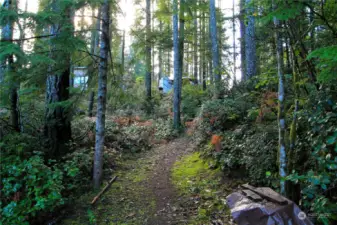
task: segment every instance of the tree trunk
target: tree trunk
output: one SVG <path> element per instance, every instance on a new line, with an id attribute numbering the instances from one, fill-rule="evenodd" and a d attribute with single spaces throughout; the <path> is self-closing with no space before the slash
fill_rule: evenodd
<path id="1" fill-rule="evenodd" d="M 51 150 L 50 155 L 52 157 L 60 157 L 66 153 L 68 149 L 68 145 L 67 145 L 71 138 L 71 128 L 69 108 L 65 104 L 69 99 L 70 75 L 70 52 L 59 52 L 53 51 L 57 48 L 51 40 L 50 47 L 51 45 L 50 57 L 58 63 L 58 69 L 61 65 L 62 70 L 55 70 L 55 65 L 53 64 L 49 66 L 46 86 L 46 101 L 45 124 L 45 135 L 49 142 Z M 72 15 L 71 8 L 66 9 L 66 14 L 64 20 L 56 24 L 52 24 L 50 28 L 50 34 L 54 36 L 50 39 L 58 38 L 61 33 L 66 33 L 73 34 L 73 27 L 71 13 Z M 56 0 L 52 1 L 52 9 L 55 13 L 59 11 L 58 6 L 59 2 Z"/>
<path id="2" fill-rule="evenodd" d="M 280 29 L 280 22 L 274 17 L 275 32 L 275 36 L 277 51 L 277 66 L 279 83 L 278 88 L 278 96 L 279 104 L 278 113 L 279 135 L 279 174 L 282 179 L 286 178 L 287 172 L 287 157 L 286 153 L 285 134 L 286 130 L 285 111 L 284 101 L 285 101 L 284 79 L 283 68 L 284 70 L 283 59 L 283 45 L 281 37 L 280 37 L 278 29 Z M 286 195 L 285 182 L 284 180 L 281 180 L 280 187 L 280 192 L 282 195 Z"/>
<path id="3" fill-rule="evenodd" d="M 235 29 L 235 0 L 233 0 L 232 5 L 233 8 L 232 9 L 233 12 L 232 13 L 233 20 L 232 23 L 233 42 L 233 74 L 234 72 L 233 80 L 234 86 L 236 83 L 236 42 L 235 38 L 236 40 Z"/>
<path id="4" fill-rule="evenodd" d="M 244 1 L 246 0 L 240 0 L 240 50 L 241 68 L 241 80 L 244 81 L 246 80 L 246 66 L 245 61 L 246 57 L 245 50 L 245 29 L 246 29 L 244 21 L 245 10 L 244 7 Z"/>
<path id="5" fill-rule="evenodd" d="M 210 26 L 210 31 L 212 50 L 212 68 L 211 72 L 213 75 L 215 83 L 215 87 L 214 98 L 219 98 L 220 94 L 221 70 L 219 62 L 219 56 L 218 41 L 217 34 L 216 15 L 215 0 L 210 0 L 210 22 L 209 20 Z"/>
<path id="6" fill-rule="evenodd" d="M 88 116 L 91 117 L 93 116 L 93 111 L 92 113 L 94 105 L 94 100 L 95 92 L 93 91 L 91 91 L 89 97 L 88 113 Z"/>
<path id="7" fill-rule="evenodd" d="M 173 124 L 175 129 L 179 129 L 181 124 L 180 114 L 181 92 L 182 75 L 183 63 L 184 37 L 184 7 L 185 1 L 183 0 L 180 1 L 179 22 L 179 31 L 178 28 L 178 5 L 177 0 L 173 0 L 173 35 L 174 57 L 174 87 L 173 110 Z"/>
<path id="8" fill-rule="evenodd" d="M 158 83 L 159 85 L 159 82 L 162 76 L 163 70 L 163 50 L 161 42 L 159 45 L 159 51 L 158 60 L 159 66 L 158 81 L 157 79 Z M 163 23 L 160 19 L 159 24 L 160 35 L 161 33 L 162 35 Z"/>
<path id="9" fill-rule="evenodd" d="M 197 36 L 198 29 L 197 14 L 197 10 L 195 10 L 194 15 L 194 45 L 193 52 L 194 50 L 193 60 L 194 64 L 193 71 L 193 75 L 195 80 L 198 81 L 198 34 Z"/>
<path id="10" fill-rule="evenodd" d="M 95 190 L 100 187 L 102 181 L 103 169 L 103 153 L 104 149 L 105 127 L 106 98 L 107 88 L 107 76 L 109 47 L 110 35 L 109 31 L 110 21 L 110 0 L 104 0 L 102 7 L 102 29 L 100 41 L 100 56 L 98 84 L 97 112 L 96 119 L 96 140 L 95 144 L 94 165 L 93 182 Z"/>
<path id="11" fill-rule="evenodd" d="M 246 0 L 246 4 L 247 10 L 246 8 L 246 13 L 248 16 L 248 23 L 245 30 L 245 47 L 246 61 L 245 59 L 246 67 L 246 79 L 248 79 L 256 75 L 257 71 L 257 63 L 256 50 L 255 29 L 255 20 L 253 15 L 250 15 L 253 13 L 253 9 L 249 5 L 251 1 L 252 0 Z"/>
<path id="12" fill-rule="evenodd" d="M 203 90 L 206 90 L 207 87 L 206 84 L 207 63 L 206 58 L 206 19 L 205 14 L 203 11 L 202 20 L 201 35 L 202 37 L 201 52 L 200 52 L 202 60 L 202 82 Z"/>
<path id="13" fill-rule="evenodd" d="M 151 73 L 152 69 L 151 68 L 151 52 L 152 54 L 151 47 L 151 42 L 150 38 L 151 32 L 151 0 L 146 0 L 146 45 L 145 49 L 146 59 L 146 69 L 145 82 L 146 94 L 146 98 L 148 102 L 148 104 L 150 104 L 151 96 L 151 84 L 152 80 Z"/>

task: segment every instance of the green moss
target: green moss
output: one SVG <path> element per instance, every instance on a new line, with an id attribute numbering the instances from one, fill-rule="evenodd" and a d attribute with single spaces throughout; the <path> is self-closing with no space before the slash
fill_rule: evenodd
<path id="1" fill-rule="evenodd" d="M 189 191 L 191 188 L 198 192 L 198 186 L 205 186 L 201 184 L 205 181 L 204 178 L 208 178 L 213 177 L 218 170 L 213 170 L 209 169 L 208 163 L 200 158 L 200 153 L 196 152 L 186 156 L 181 159 L 181 160 L 176 162 L 172 170 L 172 179 L 174 184 L 180 191 L 185 192 Z"/>
<path id="2" fill-rule="evenodd" d="M 209 224 L 215 214 L 216 216 L 223 217 L 228 216 L 227 207 L 224 203 L 226 194 L 222 191 L 220 179 L 221 179 L 221 174 L 220 169 L 210 169 L 209 166 L 212 162 L 202 159 L 200 153 L 196 152 L 182 158 L 182 159 L 175 163 L 172 170 L 172 179 L 173 183 L 186 201 L 189 201 L 197 196 L 197 200 L 193 200 L 189 203 L 193 206 L 190 210 L 193 212 L 189 220 L 189 224 Z"/>

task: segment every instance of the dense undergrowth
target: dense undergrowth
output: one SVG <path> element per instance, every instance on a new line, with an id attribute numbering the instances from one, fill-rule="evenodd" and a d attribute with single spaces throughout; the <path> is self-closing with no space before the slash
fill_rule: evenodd
<path id="1" fill-rule="evenodd" d="M 245 176 L 251 184 L 259 186 L 269 186 L 279 191 L 280 180 L 278 174 L 278 150 L 277 97 L 276 92 L 265 91 L 262 95 L 244 86 L 236 86 L 225 98 L 206 102 L 201 107 L 195 127 L 194 138 L 200 145 L 202 155 L 215 160 L 215 165 L 221 168 L 227 176 L 234 177 L 239 174 Z M 305 100 L 301 101 L 299 110 L 295 112 L 297 117 L 296 124 L 292 124 L 293 112 L 293 102 L 287 102 L 287 120 L 291 124 L 286 132 L 287 140 L 288 175 L 286 179 L 287 183 L 288 197 L 298 203 L 303 210 L 313 216 L 310 218 L 317 223 L 330 224 L 335 218 L 337 207 L 336 190 L 336 138 L 337 134 L 336 125 L 337 106 L 331 90 L 327 88 L 319 91 L 312 95 L 307 96 Z M 294 145 L 290 148 L 291 141 L 295 139 Z M 255 89 L 260 89 L 258 84 Z"/>

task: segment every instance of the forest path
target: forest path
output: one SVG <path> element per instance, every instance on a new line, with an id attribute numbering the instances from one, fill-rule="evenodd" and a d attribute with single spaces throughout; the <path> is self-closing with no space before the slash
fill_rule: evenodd
<path id="1" fill-rule="evenodd" d="M 175 163 L 184 156 L 193 153 L 194 145 L 188 137 L 181 137 L 168 142 L 154 145 L 150 150 L 123 157 L 116 162 L 116 169 L 111 176 L 117 175 L 118 178 L 96 203 L 94 207 L 88 207 L 88 203 L 93 199 L 96 193 L 88 193 L 80 198 L 64 218 L 61 224 L 69 225 L 82 224 L 140 224 L 145 225 L 187 224 L 188 213 L 182 208 L 179 194 L 172 182 L 172 169 Z"/>
<path id="2" fill-rule="evenodd" d="M 183 224 L 185 220 L 178 212 L 177 207 L 174 205 L 177 203 L 178 197 L 176 190 L 171 180 L 171 170 L 175 162 L 183 156 L 188 154 L 193 151 L 194 147 L 187 137 L 182 137 L 174 140 L 165 145 L 161 145 L 155 148 L 154 152 L 157 157 L 154 163 L 152 174 L 147 185 L 152 191 L 155 196 L 156 202 L 156 208 L 154 216 L 150 219 L 148 224 L 158 225 L 161 224 Z"/>

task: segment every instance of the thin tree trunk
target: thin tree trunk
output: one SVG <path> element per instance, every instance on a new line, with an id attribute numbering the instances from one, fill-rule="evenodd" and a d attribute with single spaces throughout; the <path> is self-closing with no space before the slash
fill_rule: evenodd
<path id="1" fill-rule="evenodd" d="M 244 1 L 246 0 L 240 0 L 240 50 L 241 68 L 241 80 L 244 81 L 246 80 L 246 66 L 245 61 L 246 57 L 245 50 L 245 29 L 246 29 L 244 21 L 245 10 L 244 7 Z"/>
<path id="2" fill-rule="evenodd" d="M 107 77 L 109 46 L 110 37 L 109 33 L 110 19 L 110 0 L 104 0 L 102 7 L 102 29 L 100 41 L 100 56 L 98 84 L 97 112 L 96 119 L 96 140 L 95 144 L 94 165 L 93 182 L 95 190 L 100 187 L 102 181 L 103 169 L 103 153 L 104 149 L 105 127 L 106 98 L 107 88 Z"/>
<path id="3" fill-rule="evenodd" d="M 202 38 L 201 51 L 202 65 L 202 82 L 203 90 L 206 90 L 207 86 L 206 85 L 207 67 L 206 54 L 207 54 L 206 49 L 206 19 L 205 14 L 203 11 L 202 20 L 202 26 L 201 30 L 202 34 L 201 33 Z"/>
<path id="4" fill-rule="evenodd" d="M 194 45 L 193 49 L 194 53 L 193 58 L 194 65 L 193 70 L 193 74 L 194 78 L 198 83 L 198 29 L 197 14 L 197 10 L 195 10 L 194 15 Z"/>
<path id="5" fill-rule="evenodd" d="M 246 78 L 248 79 L 256 75 L 257 71 L 257 61 L 256 50 L 255 29 L 255 20 L 253 15 L 249 15 L 253 13 L 253 11 L 249 5 L 251 1 L 252 0 L 246 0 L 246 7 L 247 7 L 246 11 L 248 15 L 248 23 L 245 30 L 245 47 L 246 61 L 245 59 L 246 67 Z"/>
<path id="6" fill-rule="evenodd" d="M 215 87 L 214 98 L 219 98 L 220 96 L 220 91 L 221 73 L 220 69 L 221 70 L 219 62 L 219 54 L 217 33 L 216 16 L 215 0 L 210 0 L 210 18 L 209 22 L 210 26 L 210 32 L 212 47 L 212 63 L 213 63 L 211 72 L 213 75 L 215 83 Z"/>
<path id="7" fill-rule="evenodd" d="M 233 29 L 232 27 L 233 37 L 233 73 L 234 71 L 233 82 L 235 86 L 236 82 L 236 43 L 235 26 L 235 0 L 233 0 L 232 4 L 233 6 L 231 7 L 233 7 L 232 11 L 233 11 L 232 15 L 233 19 L 232 23 Z"/>
<path id="8" fill-rule="evenodd" d="M 146 44 L 145 48 L 146 60 L 146 69 L 145 82 L 146 94 L 146 98 L 148 102 L 148 104 L 150 104 L 151 96 L 151 84 L 152 80 L 151 73 L 152 69 L 151 68 L 151 42 L 150 38 L 151 32 L 151 0 L 146 0 Z"/>
<path id="9" fill-rule="evenodd" d="M 174 128 L 178 130 L 181 124 L 180 114 L 181 92 L 182 75 L 183 63 L 184 37 L 184 4 L 185 4 L 184 0 L 180 0 L 179 23 L 179 32 L 178 29 L 178 5 L 177 0 L 173 0 L 173 35 L 174 57 L 174 87 L 173 110 L 173 124 Z"/>
<path id="10" fill-rule="evenodd" d="M 278 96 L 279 104 L 278 113 L 279 135 L 279 174 L 282 179 L 286 178 L 287 172 L 287 157 L 286 153 L 285 134 L 286 130 L 285 111 L 284 101 L 285 101 L 284 79 L 283 68 L 284 70 L 283 61 L 283 44 L 278 29 L 280 29 L 280 22 L 274 16 L 275 34 L 276 43 L 277 51 L 277 64 L 279 84 L 278 87 Z M 281 179 L 280 188 L 280 192 L 282 195 L 286 195 L 285 181 Z"/>
<path id="11" fill-rule="evenodd" d="M 163 50 L 161 42 L 159 45 L 159 53 L 158 58 L 159 68 L 158 78 L 157 80 L 159 85 L 159 82 L 162 76 L 163 70 Z M 163 23 L 160 19 L 159 24 L 160 35 L 162 33 L 163 25 Z"/>
<path id="12" fill-rule="evenodd" d="M 155 46 L 154 41 L 153 43 L 151 39 L 151 66 L 152 64 L 151 69 L 151 82 L 156 80 L 154 71 L 155 65 Z M 151 32 L 155 31 L 154 30 L 154 15 L 151 15 Z M 154 0 L 150 0 L 152 1 L 150 14 L 154 13 Z"/>
<path id="13" fill-rule="evenodd" d="M 291 68 L 290 56 L 290 52 L 288 39 L 286 36 L 285 40 L 285 44 L 286 50 L 285 48 L 286 58 L 286 66 L 287 70 L 290 70 Z"/>

